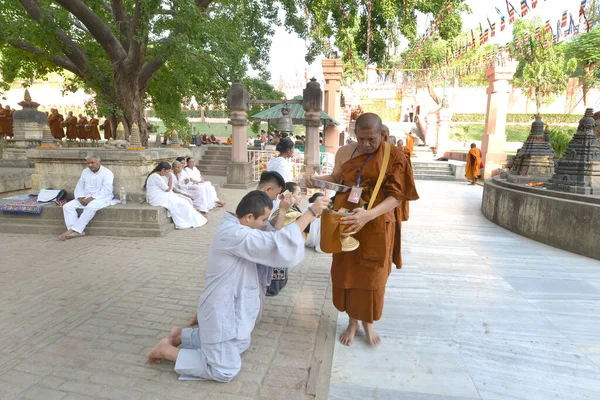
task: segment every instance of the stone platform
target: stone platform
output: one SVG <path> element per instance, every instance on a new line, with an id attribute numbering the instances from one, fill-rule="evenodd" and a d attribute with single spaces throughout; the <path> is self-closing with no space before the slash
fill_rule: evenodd
<path id="1" fill-rule="evenodd" d="M 31 176 L 34 172 L 34 168 L 0 168 L 0 193 L 24 190 L 25 189 L 29 189 L 32 187 L 32 183 Z"/>
<path id="2" fill-rule="evenodd" d="M 86 234 L 92 236 L 144 237 L 157 237 L 164 236 L 175 229 L 174 225 L 168 216 L 165 208 L 132 202 L 125 205 L 118 204 L 100 210 L 85 230 Z M 55 205 L 51 205 L 43 208 L 41 215 L 15 214 L 0 213 L 0 232 L 7 233 L 54 235 L 59 235 L 65 231 L 65 226 L 62 208 Z M 0 199 L 0 204 L 10 200 Z"/>
<path id="3" fill-rule="evenodd" d="M 503 227 L 521 235 L 558 248 L 600 260 L 600 229 L 600 196 L 583 195 L 561 192 L 504 181 L 497 178 L 493 178 L 485 181 L 481 211 L 491 221 Z"/>

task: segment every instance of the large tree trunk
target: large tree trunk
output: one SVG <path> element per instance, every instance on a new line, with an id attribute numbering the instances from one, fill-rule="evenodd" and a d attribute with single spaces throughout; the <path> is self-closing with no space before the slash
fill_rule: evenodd
<path id="1" fill-rule="evenodd" d="M 431 72 L 428 70 L 426 77 L 427 83 L 427 89 L 429 94 L 432 99 L 437 105 L 441 105 L 441 101 L 439 97 L 436 93 L 433 86 L 431 79 Z"/>
<path id="2" fill-rule="evenodd" d="M 594 78 L 594 74 L 596 63 L 590 63 L 586 62 L 584 63 L 583 86 L 582 90 L 583 92 L 583 96 L 584 108 L 588 108 L 587 96 Z"/>
<path id="3" fill-rule="evenodd" d="M 128 138 L 129 138 L 133 123 L 136 123 L 140 132 L 140 138 L 143 146 L 147 146 L 148 140 L 148 134 L 146 122 L 144 116 L 144 111 L 142 99 L 139 88 L 138 79 L 141 67 L 137 68 L 130 66 L 128 67 L 123 65 L 113 68 L 113 74 L 117 103 L 119 107 L 123 112 L 124 127 Z"/>

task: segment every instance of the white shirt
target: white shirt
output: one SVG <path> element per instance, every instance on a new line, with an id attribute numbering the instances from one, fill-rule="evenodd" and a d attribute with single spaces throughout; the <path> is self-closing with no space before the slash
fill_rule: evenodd
<path id="1" fill-rule="evenodd" d="M 271 267 L 283 265 L 293 267 L 303 261 L 305 248 L 303 236 L 297 224 L 291 224 L 278 231 L 266 232 L 241 225 L 237 217 L 227 212 L 218 227 L 209 251 L 204 293 L 201 294 L 198 310 L 198 321 L 202 343 L 217 343 L 234 339 L 249 339 L 259 312 L 260 305 L 257 263 Z"/>
<path id="2" fill-rule="evenodd" d="M 167 192 L 166 190 L 169 188 L 168 183 L 168 177 L 162 176 L 157 173 L 152 173 L 148 178 L 146 184 L 146 198 L 148 203 L 153 206 L 158 206 L 167 207 L 168 203 L 168 196 L 173 193 L 171 191 Z"/>
<path id="3" fill-rule="evenodd" d="M 293 182 L 293 178 L 292 169 L 291 163 L 286 159 L 282 157 L 275 157 L 270 160 L 267 167 L 267 171 L 273 171 L 277 172 L 284 178 L 285 182 Z"/>
<path id="4" fill-rule="evenodd" d="M 194 180 L 199 182 L 202 181 L 202 177 L 200 172 L 197 167 L 194 166 L 193 169 L 185 166 L 184 171 L 187 173 L 188 177 Z"/>
<path id="5" fill-rule="evenodd" d="M 95 173 L 88 168 L 84 169 L 76 186 L 74 193 L 76 199 L 82 198 L 92 197 L 96 200 L 109 202 L 114 198 L 113 189 L 114 174 L 108 169 L 103 166 L 100 166 L 99 170 Z"/>

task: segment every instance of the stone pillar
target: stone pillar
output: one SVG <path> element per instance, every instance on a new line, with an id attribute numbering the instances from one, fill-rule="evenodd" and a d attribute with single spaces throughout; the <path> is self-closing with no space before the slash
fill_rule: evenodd
<path id="1" fill-rule="evenodd" d="M 339 121 L 341 116 L 341 108 L 340 104 L 341 96 L 341 82 L 344 70 L 344 62 L 340 59 L 324 59 L 322 63 L 323 72 L 325 80 L 324 93 L 324 111 L 332 118 Z M 336 153 L 338 148 L 339 130 L 335 124 L 330 123 L 325 127 L 324 138 L 327 152 Z"/>
<path id="2" fill-rule="evenodd" d="M 313 77 L 303 91 L 303 108 L 305 111 L 305 119 L 304 123 L 306 131 L 305 154 L 304 161 L 307 172 L 314 171 L 320 174 L 320 166 L 319 129 L 321 125 L 320 114 L 322 109 L 323 97 L 323 93 L 318 82 Z"/>
<path id="3" fill-rule="evenodd" d="M 441 107 L 437 112 L 437 129 L 436 152 L 436 158 L 444 157 L 445 152 L 451 150 L 449 145 L 450 139 L 450 124 L 452 116 L 452 110 L 447 107 Z"/>
<path id="4" fill-rule="evenodd" d="M 512 63 L 504 66 L 493 66 L 486 71 L 486 73 L 489 85 L 487 91 L 488 98 L 487 105 L 485 130 L 482 142 L 482 146 L 481 150 L 485 166 L 483 174 L 484 180 L 494 175 L 501 169 L 507 158 L 505 153 L 506 139 L 506 134 L 505 130 L 509 99 L 512 88 L 511 82 L 516 71 L 516 63 Z"/>
<path id="5" fill-rule="evenodd" d="M 437 122 L 438 118 L 435 113 L 428 113 L 425 118 L 426 124 L 425 131 L 423 135 L 425 139 L 425 143 L 431 143 L 434 139 L 437 144 Z"/>
<path id="6" fill-rule="evenodd" d="M 232 125 L 232 157 L 231 161 L 228 165 L 227 177 L 227 181 L 224 187 L 233 188 L 248 188 L 254 185 L 252 178 L 252 165 L 248 160 L 246 141 L 247 126 L 249 125 L 247 118 L 249 95 L 244 85 L 240 82 L 235 82 L 227 93 L 227 106 L 232 111 L 229 123 Z"/>

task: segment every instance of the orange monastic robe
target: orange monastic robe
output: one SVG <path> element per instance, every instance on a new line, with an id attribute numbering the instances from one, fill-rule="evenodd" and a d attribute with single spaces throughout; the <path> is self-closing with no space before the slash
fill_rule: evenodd
<path id="1" fill-rule="evenodd" d="M 14 124 L 13 115 L 15 110 L 11 109 L 6 111 L 7 113 L 7 136 L 11 138 L 14 137 Z"/>
<path id="2" fill-rule="evenodd" d="M 94 140 L 100 140 L 101 138 L 98 127 L 99 123 L 99 119 L 94 117 L 89 122 L 90 128 L 89 135 L 89 139 Z"/>
<path id="3" fill-rule="evenodd" d="M 410 156 L 411 157 L 412 157 L 414 150 L 414 139 L 413 137 L 409 135 L 406 140 L 406 146 L 408 149 Z"/>
<path id="4" fill-rule="evenodd" d="M 48 119 L 50 130 L 54 138 L 60 140 L 64 137 L 64 132 L 62 126 L 62 116 L 59 114 L 51 114 L 53 113 L 49 114 Z"/>
<path id="5" fill-rule="evenodd" d="M 99 127 L 104 130 L 104 138 L 105 140 L 109 140 L 111 138 L 112 134 L 111 129 L 111 125 L 109 119 L 105 119 L 104 123 Z"/>
<path id="6" fill-rule="evenodd" d="M 359 249 L 351 252 L 334 253 L 331 273 L 333 290 L 333 303 L 338 310 L 347 312 L 351 318 L 371 323 L 381 318 L 386 283 L 391 270 L 392 262 L 401 269 L 400 229 L 403 218 L 402 205 L 395 209 L 369 222 L 354 236 L 360 243 Z M 373 206 L 374 208 L 389 196 L 404 202 L 419 199 L 414 183 L 412 167 L 404 153 L 397 146 L 392 146 L 388 167 L 381 187 Z M 344 185 L 353 186 L 357 184 L 359 173 L 357 166 L 363 169 L 361 184 L 363 188 L 362 201 L 368 203 L 374 189 L 383 161 L 383 144 L 368 162 L 369 153 L 356 156 L 342 165 L 342 177 Z M 347 194 L 337 194 L 335 200 L 334 209 L 345 208 L 352 210 L 359 205 L 347 202 Z"/>
<path id="7" fill-rule="evenodd" d="M 66 133 L 67 139 L 74 140 L 77 138 L 77 118 L 74 116 L 68 116 L 65 121 L 66 129 Z"/>
<path id="8" fill-rule="evenodd" d="M 7 112 L 1 105 L 0 108 L 0 134 L 6 134 L 8 133 L 8 129 Z"/>
<path id="9" fill-rule="evenodd" d="M 82 140 L 84 139 L 88 139 L 89 137 L 86 127 L 88 123 L 88 121 L 86 117 L 80 117 L 78 121 L 76 126 L 77 130 L 77 137 Z"/>
<path id="10" fill-rule="evenodd" d="M 481 158 L 481 152 L 477 147 L 471 148 L 467 156 L 466 166 L 465 170 L 465 174 L 468 180 L 472 180 L 478 178 L 480 174 Z"/>

